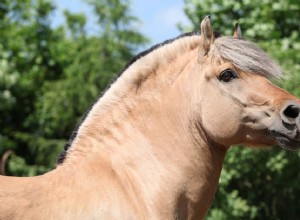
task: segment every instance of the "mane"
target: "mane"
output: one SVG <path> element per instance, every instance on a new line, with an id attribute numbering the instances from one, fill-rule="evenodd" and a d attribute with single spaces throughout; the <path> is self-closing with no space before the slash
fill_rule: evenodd
<path id="1" fill-rule="evenodd" d="M 257 74 L 267 78 L 273 78 L 277 79 L 281 78 L 282 74 L 282 70 L 278 64 L 273 60 L 262 50 L 253 43 L 243 39 L 239 39 L 231 37 L 221 37 L 216 39 L 210 52 L 212 53 L 212 58 L 219 60 L 219 59 L 224 60 L 231 62 L 234 66 L 243 71 Z"/>
<path id="2" fill-rule="evenodd" d="M 58 158 L 57 165 L 61 164 L 65 161 L 68 151 L 71 147 L 73 142 L 75 139 L 82 124 L 87 118 L 94 107 L 101 105 L 101 109 L 107 109 L 108 106 L 117 100 L 117 97 L 121 96 L 130 83 L 137 83 L 150 75 L 153 71 L 153 67 L 157 66 L 163 60 L 169 60 L 178 55 L 178 51 L 182 52 L 183 51 L 200 45 L 199 34 L 198 32 L 189 32 L 172 39 L 164 41 L 165 42 L 152 46 L 151 48 L 140 53 L 129 61 L 121 71 L 102 93 L 94 104 L 84 115 L 72 133 L 69 140 L 66 144 L 63 151 Z M 219 32 L 214 32 L 215 40 L 210 51 L 213 60 L 218 61 L 223 60 L 231 62 L 238 68 L 244 71 L 258 74 L 268 78 L 279 78 L 281 75 L 281 68 L 259 48 L 255 44 L 245 40 L 231 37 L 221 37 Z"/>
<path id="3" fill-rule="evenodd" d="M 161 43 L 155 45 L 133 57 L 116 76 L 103 92 L 102 91 L 96 102 L 95 102 L 83 116 L 78 123 L 72 133 L 68 141 L 64 146 L 64 150 L 59 156 L 56 163 L 57 165 L 61 164 L 65 161 L 67 154 L 67 153 L 78 133 L 78 131 L 81 125 L 85 120 L 92 109 L 95 103 L 97 103 L 99 100 L 104 98 L 111 89 L 112 85 L 114 85 L 119 78 L 124 75 L 125 72 L 128 72 L 132 65 L 139 66 L 145 62 L 141 62 L 137 63 L 139 61 L 152 53 L 156 52 L 167 46 L 184 38 L 187 38 L 193 36 L 199 36 L 199 32 L 188 32 L 172 39 L 169 39 Z M 149 69 L 148 71 L 139 71 L 144 73 L 142 74 L 144 75 L 137 75 L 137 77 L 141 78 L 145 77 L 146 74 L 149 73 Z M 149 59 L 145 61 L 147 62 L 145 63 L 153 62 L 153 58 L 149 57 Z M 217 31 L 215 34 L 216 38 L 220 35 Z M 136 78 L 131 78 L 131 80 L 139 80 Z M 167 54 L 172 54 L 170 50 Z M 138 70 L 139 67 L 134 68 Z M 162 55 L 164 53 L 160 53 L 162 57 Z M 135 70 L 131 70 L 132 73 Z M 130 74 L 133 75 L 135 74 Z"/>

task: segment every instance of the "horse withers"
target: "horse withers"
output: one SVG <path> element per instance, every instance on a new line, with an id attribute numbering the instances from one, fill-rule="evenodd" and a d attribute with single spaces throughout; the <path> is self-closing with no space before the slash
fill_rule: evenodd
<path id="1" fill-rule="evenodd" d="M 216 36 L 211 25 L 210 18 L 206 17 L 201 24 L 201 34 L 191 33 L 158 45 L 139 55 L 128 64 L 120 76 L 94 105 L 72 137 L 55 170 L 40 176 L 23 178 L 0 176 L 0 220 L 23 219 L 146 219 L 203 219 L 212 202 L 217 187 L 224 158 L 227 151 L 232 145 L 239 144 L 258 147 L 263 146 L 279 145 L 286 149 L 295 150 L 300 147 L 300 100 L 287 92 L 273 85 L 268 79 L 281 77 L 281 68 L 254 44 L 241 38 L 241 33 L 237 25 L 233 37 Z"/>

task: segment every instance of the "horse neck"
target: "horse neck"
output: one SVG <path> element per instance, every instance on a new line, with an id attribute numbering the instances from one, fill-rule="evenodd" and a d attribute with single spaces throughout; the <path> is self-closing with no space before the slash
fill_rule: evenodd
<path id="1" fill-rule="evenodd" d="M 98 172 L 102 172 L 101 168 L 106 167 L 113 170 L 121 180 L 129 178 L 133 185 L 138 187 L 143 201 L 156 204 L 156 210 L 165 210 L 165 213 L 178 212 L 177 215 L 185 215 L 189 214 L 203 216 L 211 204 L 217 185 L 224 157 L 226 151 L 220 149 L 206 139 L 201 138 L 203 134 L 196 134 L 190 122 L 189 102 L 190 92 L 186 85 L 190 85 L 188 81 L 193 80 L 193 76 L 187 74 L 196 74 L 194 70 L 197 65 L 197 59 L 198 49 L 187 51 L 175 59 L 157 67 L 153 73 L 139 82 L 128 86 L 126 91 L 119 92 L 110 105 L 103 104 L 100 100 L 93 108 L 79 130 L 78 134 L 69 152 L 67 159 L 61 166 L 68 166 L 77 167 L 76 172 L 85 171 L 79 167 L 89 167 L 97 172 L 95 168 L 99 167 Z"/>

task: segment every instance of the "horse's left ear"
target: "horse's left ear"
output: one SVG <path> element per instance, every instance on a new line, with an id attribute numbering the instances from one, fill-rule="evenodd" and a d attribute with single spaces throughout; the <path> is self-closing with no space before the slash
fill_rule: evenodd
<path id="1" fill-rule="evenodd" d="M 238 39 L 242 38 L 242 33 L 241 32 L 240 25 L 237 23 L 236 23 L 234 28 L 233 37 Z"/>
<path id="2" fill-rule="evenodd" d="M 206 56 L 210 49 L 210 45 L 213 43 L 214 39 L 213 28 L 212 28 L 210 16 L 207 16 L 202 20 L 201 25 L 201 35 L 203 39 L 203 48 Z"/>

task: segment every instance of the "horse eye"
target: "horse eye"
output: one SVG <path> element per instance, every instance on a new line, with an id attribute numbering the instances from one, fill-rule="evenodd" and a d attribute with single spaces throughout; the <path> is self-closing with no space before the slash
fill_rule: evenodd
<path id="1" fill-rule="evenodd" d="M 228 82 L 235 78 L 237 78 L 237 73 L 230 69 L 228 69 L 224 70 L 223 72 L 221 72 L 220 76 L 220 80 L 225 81 L 223 82 Z"/>

